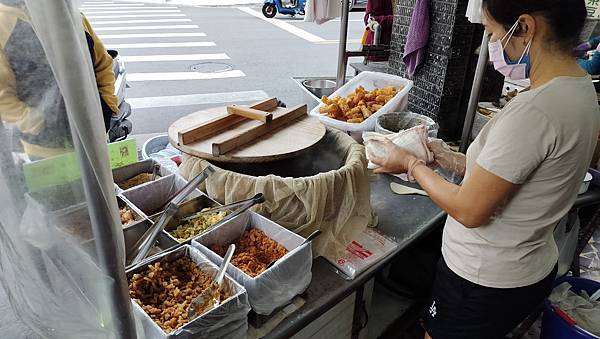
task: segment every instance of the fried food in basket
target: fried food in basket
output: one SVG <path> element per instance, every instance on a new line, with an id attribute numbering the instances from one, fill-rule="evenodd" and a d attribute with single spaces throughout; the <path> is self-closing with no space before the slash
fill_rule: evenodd
<path id="1" fill-rule="evenodd" d="M 126 190 L 133 187 L 152 181 L 153 174 L 151 173 L 142 173 L 122 182 L 117 183 L 117 184 L 121 189 Z M 156 178 L 157 179 L 160 177 L 157 173 Z"/>
<path id="2" fill-rule="evenodd" d="M 135 215 L 132 210 L 128 207 L 124 207 L 119 209 L 121 224 L 124 226 L 128 225 L 134 222 L 135 220 Z"/>
<path id="3" fill-rule="evenodd" d="M 191 301 L 195 298 L 213 283 L 212 275 L 201 270 L 195 262 L 185 256 L 174 261 L 157 262 L 148 266 L 144 272 L 132 276 L 129 283 L 129 294 L 143 309 L 165 332 L 169 333 L 186 324 L 189 320 L 187 311 Z M 232 292 L 225 288 L 220 290 L 219 300 L 221 303 L 230 297 Z M 203 314 L 207 307 L 199 311 L 196 314 Z"/>
<path id="4" fill-rule="evenodd" d="M 253 278 L 265 271 L 268 265 L 284 256 L 288 251 L 287 249 L 269 237 L 262 231 L 252 227 L 250 230 L 245 232 L 243 236 L 235 242 L 236 250 L 232 258 L 231 263 Z M 211 250 L 223 258 L 229 245 L 224 246 L 216 245 L 210 246 Z"/>
<path id="5" fill-rule="evenodd" d="M 174 230 L 168 231 L 171 235 L 179 241 L 185 241 L 190 238 L 200 234 L 211 226 L 215 225 L 226 217 L 229 213 L 226 211 L 222 211 L 220 212 L 206 215 L 202 215 L 186 223 L 180 225 Z"/>
<path id="6" fill-rule="evenodd" d="M 361 123 L 384 106 L 388 102 L 403 88 L 402 86 L 398 89 L 392 86 L 385 87 L 371 91 L 366 91 L 363 86 L 358 86 L 354 92 L 345 98 L 338 96 L 331 98 L 323 96 L 321 100 L 324 105 L 320 109 L 320 113 L 332 118 L 350 123 Z"/>

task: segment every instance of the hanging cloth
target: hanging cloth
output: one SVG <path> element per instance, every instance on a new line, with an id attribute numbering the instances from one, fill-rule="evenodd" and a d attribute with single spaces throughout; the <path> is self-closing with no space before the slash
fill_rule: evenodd
<path id="1" fill-rule="evenodd" d="M 466 16 L 471 23 L 476 23 L 480 24 L 482 23 L 481 16 L 481 12 L 482 0 L 469 0 L 466 12 Z"/>
<path id="2" fill-rule="evenodd" d="M 429 0 L 417 0 L 414 8 L 408 33 L 403 57 L 402 59 L 407 68 L 408 74 L 411 78 L 413 76 L 417 67 L 422 64 L 425 58 L 425 52 L 428 41 L 430 24 L 429 19 Z"/>
<path id="3" fill-rule="evenodd" d="M 314 22 L 320 25 L 328 21 L 336 18 L 341 16 L 342 7 L 340 0 L 307 0 L 305 7 L 305 15 L 304 22 Z"/>

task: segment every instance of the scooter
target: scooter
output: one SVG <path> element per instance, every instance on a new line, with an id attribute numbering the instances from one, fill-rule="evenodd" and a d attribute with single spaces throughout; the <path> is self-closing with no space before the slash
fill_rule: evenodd
<path id="1" fill-rule="evenodd" d="M 262 10 L 263 15 L 267 18 L 273 18 L 278 13 L 289 15 L 293 17 L 296 15 L 305 15 L 305 8 L 306 0 L 265 0 Z"/>
<path id="2" fill-rule="evenodd" d="M 127 87 L 126 78 L 125 66 L 117 51 L 113 50 L 108 50 L 109 55 L 113 58 L 113 71 L 116 77 L 115 86 L 115 94 L 118 99 L 118 105 L 119 111 L 111 119 L 109 129 L 107 133 L 109 142 L 124 140 L 132 130 L 132 125 L 131 121 L 127 119 L 131 114 L 131 107 L 125 100 L 125 88 Z"/>

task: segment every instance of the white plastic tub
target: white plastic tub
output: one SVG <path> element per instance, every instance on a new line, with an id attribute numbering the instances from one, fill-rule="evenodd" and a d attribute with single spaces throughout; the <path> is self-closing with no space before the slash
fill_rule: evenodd
<path id="1" fill-rule="evenodd" d="M 344 131 L 351 132 L 374 131 L 377 118 L 383 114 L 394 111 L 402 111 L 406 110 L 408 103 L 408 93 L 413 86 L 413 81 L 397 76 L 384 73 L 364 71 L 359 74 L 328 97 L 332 98 L 338 96 L 345 97 L 353 93 L 359 85 L 370 91 L 388 86 L 403 87 L 391 100 L 375 113 L 361 123 L 349 123 L 331 118 L 319 112 L 320 108 L 324 106 L 322 102 L 309 112 L 310 115 L 319 117 L 320 121 L 326 125 Z"/>

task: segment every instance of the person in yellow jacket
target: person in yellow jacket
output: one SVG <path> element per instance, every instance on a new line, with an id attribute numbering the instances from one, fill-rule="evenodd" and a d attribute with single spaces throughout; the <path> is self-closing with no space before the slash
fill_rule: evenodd
<path id="1" fill-rule="evenodd" d="M 73 148 L 64 101 L 42 47 L 29 20 L 26 9 L 12 4 L 10 0 L 0 0 L 0 116 L 3 121 L 15 124 L 25 152 L 33 159 L 45 158 L 67 152 Z M 106 130 L 109 125 L 111 116 L 118 111 L 118 100 L 114 93 L 115 76 L 112 67 L 112 59 L 95 33 L 87 19 L 82 15 L 83 25 L 92 63 L 94 67 Z"/>

